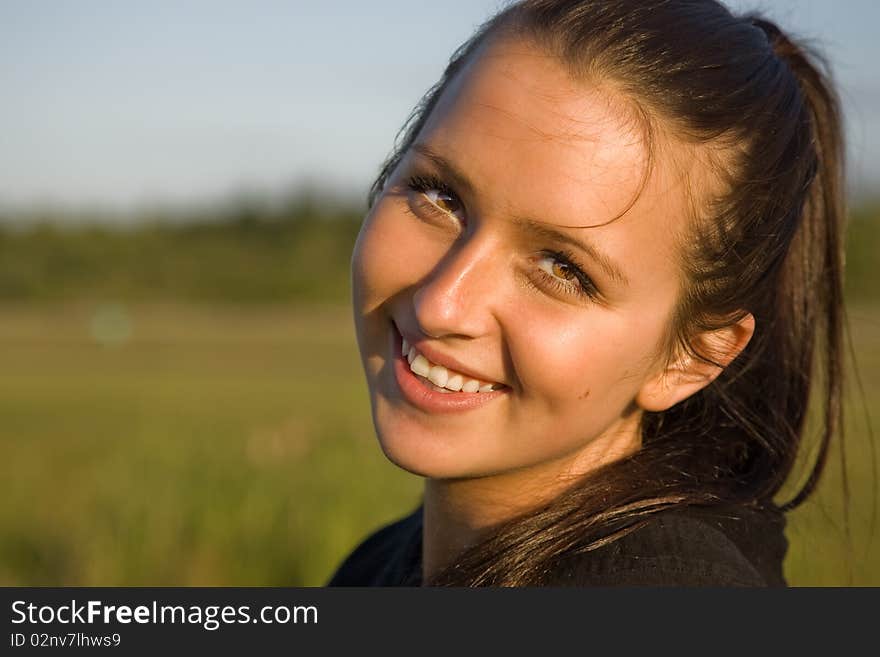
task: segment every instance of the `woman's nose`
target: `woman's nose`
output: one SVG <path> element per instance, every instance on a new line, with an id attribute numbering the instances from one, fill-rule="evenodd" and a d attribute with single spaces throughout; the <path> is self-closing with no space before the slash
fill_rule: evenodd
<path id="1" fill-rule="evenodd" d="M 494 311 L 500 290 L 501 277 L 497 261 L 496 246 L 489 241 L 473 237 L 469 240 L 456 243 L 416 287 L 413 299 L 416 320 L 425 335 L 436 338 L 453 336 L 458 337 L 473 338 L 488 334 L 495 320 Z"/>

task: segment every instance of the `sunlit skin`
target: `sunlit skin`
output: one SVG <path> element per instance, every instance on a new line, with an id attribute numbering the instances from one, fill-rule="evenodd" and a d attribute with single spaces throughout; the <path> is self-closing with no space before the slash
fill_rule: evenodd
<path id="1" fill-rule="evenodd" d="M 709 383 L 719 370 L 687 359 L 674 359 L 668 368 L 663 349 L 682 282 L 677 237 L 685 228 L 689 210 L 687 188 L 697 180 L 688 148 L 671 140 L 659 149 L 648 178 L 643 126 L 634 117 L 632 106 L 607 83 L 575 81 L 557 60 L 528 43 L 507 38 L 482 46 L 446 91 L 365 220 L 352 260 L 355 322 L 378 438 L 384 452 L 393 463 L 425 478 L 423 564 L 426 578 L 495 524 L 550 497 L 574 477 L 640 448 L 639 421 L 644 410 L 665 410 Z M 463 412 L 437 413 L 418 408 L 403 395 L 393 369 L 398 331 L 416 345 L 449 357 L 504 388 L 487 403 Z M 728 361 L 747 343 L 754 325 L 750 316 L 718 338 Z M 565 244 L 534 227 L 544 225 L 592 247 L 588 250 Z M 441 166 L 442 159 L 470 182 L 470 189 Z M 598 256 L 615 265 L 621 277 L 613 276 L 598 264 Z M 438 177 L 453 193 L 425 186 Z M 557 258 L 557 252 L 570 254 L 576 265 Z"/>

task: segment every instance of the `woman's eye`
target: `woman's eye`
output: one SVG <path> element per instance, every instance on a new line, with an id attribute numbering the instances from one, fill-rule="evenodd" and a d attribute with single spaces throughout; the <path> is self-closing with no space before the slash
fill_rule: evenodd
<path id="1" fill-rule="evenodd" d="M 575 262 L 572 256 L 562 253 L 544 253 L 537 261 L 538 269 L 543 272 L 542 277 L 546 284 L 550 285 L 554 290 L 591 299 L 598 298 L 599 293 L 592 281 Z"/>
<path id="2" fill-rule="evenodd" d="M 430 208 L 441 212 L 446 215 L 450 215 L 463 222 L 464 218 L 464 206 L 452 190 L 443 182 L 433 176 L 415 176 L 407 182 L 407 187 L 429 204 Z"/>
<path id="3" fill-rule="evenodd" d="M 577 275 L 574 269 L 570 264 L 563 262 L 552 256 L 547 256 L 540 259 L 538 263 L 539 268 L 557 278 L 562 279 L 568 282 L 574 281 L 578 279 Z"/>
<path id="4" fill-rule="evenodd" d="M 452 195 L 437 189 L 428 189 L 422 192 L 429 201 L 439 209 L 448 214 L 450 214 L 462 219 L 460 215 L 463 208 L 462 204 Z"/>
<path id="5" fill-rule="evenodd" d="M 437 189 L 430 189 L 423 192 L 430 202 L 437 206 L 442 210 L 451 214 L 461 211 L 461 203 L 456 199 L 450 195 Z"/>

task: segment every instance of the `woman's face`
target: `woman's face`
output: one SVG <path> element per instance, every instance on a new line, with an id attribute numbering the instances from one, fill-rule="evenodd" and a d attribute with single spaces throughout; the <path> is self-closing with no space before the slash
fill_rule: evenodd
<path id="1" fill-rule="evenodd" d="M 656 388 L 661 352 L 679 288 L 675 234 L 685 225 L 685 169 L 673 164 L 671 144 L 653 161 L 650 178 L 642 129 L 628 105 L 610 91 L 573 81 L 558 61 L 526 43 L 508 40 L 484 46 L 446 89 L 415 142 L 402 159 L 364 223 L 353 254 L 353 296 L 357 335 L 370 393 L 375 426 L 385 454 L 400 467 L 431 478 L 469 478 L 510 473 L 576 473 L 637 448 L 639 416 Z M 408 359 L 402 355 L 402 340 L 415 349 Z"/>

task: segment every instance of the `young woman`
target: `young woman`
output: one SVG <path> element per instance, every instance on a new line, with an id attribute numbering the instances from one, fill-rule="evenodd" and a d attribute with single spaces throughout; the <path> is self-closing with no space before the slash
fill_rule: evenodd
<path id="1" fill-rule="evenodd" d="M 380 445 L 391 462 L 425 479 L 423 504 L 413 514 L 371 536 L 340 566 L 330 585 L 783 585 L 783 512 L 799 504 L 813 490 L 839 422 L 841 386 L 842 173 L 840 125 L 835 95 L 815 58 L 768 21 L 754 16 L 737 17 L 713 0 L 524 0 L 501 11 L 456 52 L 439 83 L 426 95 L 376 182 L 352 261 L 355 322 Z M 818 460 L 800 492 L 779 507 L 774 501 L 799 452 L 816 356 L 823 364 L 824 431 Z"/>

